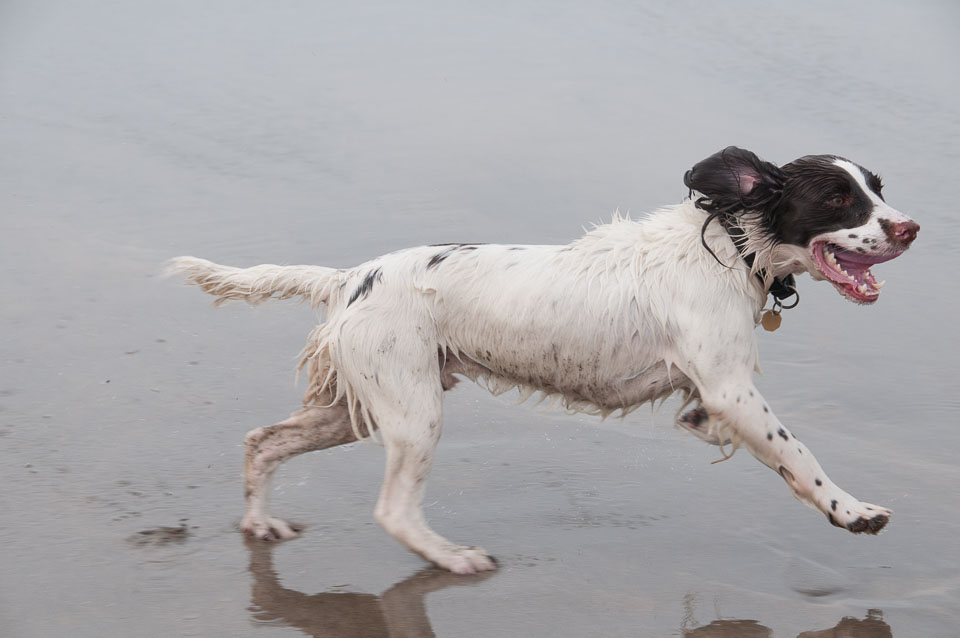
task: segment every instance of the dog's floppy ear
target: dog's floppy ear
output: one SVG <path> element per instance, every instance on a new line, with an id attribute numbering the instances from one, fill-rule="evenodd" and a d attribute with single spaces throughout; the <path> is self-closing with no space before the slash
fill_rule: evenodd
<path id="1" fill-rule="evenodd" d="M 698 207 L 713 212 L 720 213 L 763 208 L 779 197 L 784 180 L 783 174 L 776 165 L 762 160 L 750 151 L 732 145 L 699 162 L 683 176 L 686 187 L 705 195 L 697 200 Z"/>

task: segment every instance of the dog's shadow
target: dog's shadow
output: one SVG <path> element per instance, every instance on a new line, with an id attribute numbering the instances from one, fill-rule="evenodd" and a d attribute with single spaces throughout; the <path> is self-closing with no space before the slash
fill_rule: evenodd
<path id="1" fill-rule="evenodd" d="M 285 624 L 316 638 L 422 638 L 435 636 L 426 612 L 424 599 L 426 594 L 449 587 L 475 585 L 489 578 L 495 571 L 469 576 L 457 575 L 435 567 L 424 568 L 378 595 L 352 592 L 329 592 L 306 594 L 283 586 L 273 565 L 273 544 L 247 540 L 247 547 L 250 553 L 249 570 L 253 577 L 250 611 L 258 622 Z"/>

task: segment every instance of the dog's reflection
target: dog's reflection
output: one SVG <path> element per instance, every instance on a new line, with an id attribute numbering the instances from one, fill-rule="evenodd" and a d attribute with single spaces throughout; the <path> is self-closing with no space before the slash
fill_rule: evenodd
<path id="1" fill-rule="evenodd" d="M 249 570 L 253 576 L 250 612 L 257 621 L 283 623 L 316 638 L 419 638 L 435 636 L 427 615 L 424 600 L 426 594 L 449 587 L 474 585 L 489 578 L 494 572 L 462 577 L 434 567 L 425 568 L 379 595 L 349 592 L 331 592 L 308 594 L 283 587 L 273 566 L 272 551 L 275 545 L 267 543 L 247 541 L 250 558 Z"/>
<path id="2" fill-rule="evenodd" d="M 449 587 L 474 585 L 491 577 L 494 571 L 468 576 L 461 576 L 433 567 L 423 569 L 379 595 L 350 592 L 330 592 L 307 594 L 283 587 L 273 566 L 273 544 L 247 541 L 250 558 L 249 570 L 253 576 L 250 612 L 257 621 L 283 623 L 316 638 L 422 638 L 435 636 L 426 612 L 424 599 L 426 594 Z M 879 610 L 870 610 L 863 620 L 845 616 L 834 628 L 803 632 L 796 638 L 892 638 L 892 632 Z M 715 620 L 706 625 L 681 629 L 682 638 L 773 638 L 772 630 L 754 620 Z M 692 601 L 687 599 L 684 625 L 697 624 L 693 619 Z"/>
<path id="3" fill-rule="evenodd" d="M 893 638 L 890 626 L 882 620 L 882 612 L 878 610 L 869 610 L 866 617 L 862 620 L 846 616 L 833 628 L 822 630 L 802 632 L 796 638 Z M 707 625 L 691 629 L 682 630 L 682 638 L 773 638 L 772 630 L 754 620 L 716 620 Z"/>
<path id="4" fill-rule="evenodd" d="M 863 620 L 845 616 L 834 628 L 824 630 L 803 632 L 797 638 L 892 638 L 892 629 L 882 618 L 882 610 L 871 609 Z"/>

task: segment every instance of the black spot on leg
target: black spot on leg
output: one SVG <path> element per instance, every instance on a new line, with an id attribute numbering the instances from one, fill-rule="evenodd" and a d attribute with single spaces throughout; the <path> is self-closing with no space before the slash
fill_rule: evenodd
<path id="1" fill-rule="evenodd" d="M 816 479 L 815 480 L 815 484 L 818 486 L 822 486 L 822 481 L 818 478 Z"/>
<path id="2" fill-rule="evenodd" d="M 736 398 L 736 403 L 740 403 L 741 399 L 740 395 L 739 397 L 738 395 Z"/>
<path id="3" fill-rule="evenodd" d="M 763 411 L 767 413 L 769 412 L 769 410 L 768 406 L 764 405 L 763 407 Z"/>
<path id="4" fill-rule="evenodd" d="M 868 238 L 865 238 L 861 241 L 865 244 L 870 244 L 871 242 L 872 241 Z"/>
<path id="5" fill-rule="evenodd" d="M 801 455 L 803 454 L 802 449 L 798 447 L 797 449 L 799 454 Z"/>
<path id="6" fill-rule="evenodd" d="M 754 394 L 752 390 L 749 391 L 749 396 L 752 397 L 754 396 Z"/>
<path id="7" fill-rule="evenodd" d="M 779 428 L 777 432 L 777 434 L 784 440 L 788 442 L 789 438 L 787 434 L 783 428 Z"/>
<path id="8" fill-rule="evenodd" d="M 767 434 L 767 439 L 768 441 L 772 441 L 773 439 L 773 434 L 769 432 Z"/>
<path id="9" fill-rule="evenodd" d="M 706 409 L 702 407 L 698 407 L 683 414 L 679 419 L 679 421 L 694 428 L 698 428 L 706 421 L 708 421 L 709 417 Z"/>
<path id="10" fill-rule="evenodd" d="M 858 238 L 857 237 L 858 235 L 854 233 L 852 233 L 847 236 L 852 239 Z"/>
<path id="11" fill-rule="evenodd" d="M 834 511 L 836 511 L 838 502 L 836 499 L 832 499 L 834 500 L 831 500 L 831 509 Z"/>

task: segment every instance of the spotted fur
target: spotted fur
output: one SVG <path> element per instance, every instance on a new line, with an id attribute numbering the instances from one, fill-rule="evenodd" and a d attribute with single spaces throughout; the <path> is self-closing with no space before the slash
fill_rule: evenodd
<path id="1" fill-rule="evenodd" d="M 678 391 L 693 409 L 678 415 L 677 426 L 716 446 L 743 447 L 784 478 L 795 496 L 851 532 L 876 533 L 888 521 L 890 510 L 858 501 L 829 480 L 811 453 L 776 417 L 751 380 L 758 363 L 754 332 L 772 279 L 801 271 L 832 282 L 844 295 L 861 302 L 838 273 L 823 273 L 821 261 L 835 254 L 840 263 L 848 264 L 851 241 L 883 255 L 899 254 L 916 238 L 916 223 L 888 206 L 879 193 L 879 180 L 856 165 L 834 156 L 813 156 L 778 168 L 741 149 L 726 149 L 693 167 L 684 180 L 695 191 L 692 198 L 636 221 L 619 216 L 566 246 L 450 244 L 403 249 L 349 269 L 264 265 L 241 270 L 190 257 L 176 258 L 169 267 L 222 301 L 240 298 L 256 305 L 272 297 L 300 297 L 325 308 L 325 319 L 311 332 L 300 361 L 309 381 L 303 409 L 281 423 L 252 431 L 247 437 L 245 531 L 264 539 L 294 537 L 298 530 L 264 512 L 270 477 L 278 465 L 295 454 L 376 436 L 386 447 L 387 471 L 374 517 L 405 546 L 441 566 L 461 574 L 493 569 L 496 563 L 480 548 L 453 544 L 429 529 L 420 504 L 442 422 L 442 394 L 462 376 L 484 384 L 496 394 L 518 387 L 524 398 L 538 392 L 572 411 L 624 414 Z"/>

